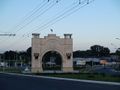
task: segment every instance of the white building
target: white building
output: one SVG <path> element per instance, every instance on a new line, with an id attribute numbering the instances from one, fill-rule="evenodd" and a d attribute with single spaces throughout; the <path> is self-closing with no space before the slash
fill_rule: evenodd
<path id="1" fill-rule="evenodd" d="M 94 62 L 100 62 L 100 59 L 98 58 L 73 58 L 73 63 L 74 61 L 75 65 L 86 65 L 86 63 L 91 61 Z"/>

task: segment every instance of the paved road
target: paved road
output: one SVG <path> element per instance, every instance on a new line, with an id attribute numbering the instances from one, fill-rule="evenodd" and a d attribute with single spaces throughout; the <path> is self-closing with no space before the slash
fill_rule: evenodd
<path id="1" fill-rule="evenodd" d="M 13 75 L 1 74 L 0 72 L 0 90 L 120 90 L 120 86 L 116 85 L 110 85 L 100 84 L 88 83 L 75 81 L 59 80 L 50 79 L 44 78 L 31 77 L 21 76 Z"/>

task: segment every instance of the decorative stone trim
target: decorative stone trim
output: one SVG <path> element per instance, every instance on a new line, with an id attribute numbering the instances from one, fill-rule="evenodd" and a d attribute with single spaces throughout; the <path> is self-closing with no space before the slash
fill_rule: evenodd
<path id="1" fill-rule="evenodd" d="M 36 59 L 38 59 L 39 55 L 39 53 L 34 53 L 35 60 Z"/>
<path id="2" fill-rule="evenodd" d="M 71 59 L 71 53 L 66 53 L 67 59 Z"/>

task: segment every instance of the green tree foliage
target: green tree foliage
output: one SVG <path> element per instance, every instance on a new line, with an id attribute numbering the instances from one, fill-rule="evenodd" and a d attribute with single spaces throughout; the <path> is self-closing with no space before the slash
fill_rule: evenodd
<path id="1" fill-rule="evenodd" d="M 77 50 L 79 51 L 74 51 L 73 53 L 73 57 L 79 57 L 83 58 L 92 57 L 96 57 L 109 56 L 110 55 L 110 51 L 109 48 L 102 46 L 98 45 L 94 45 L 90 47 L 90 50 L 83 51 Z"/>
<path id="2" fill-rule="evenodd" d="M 93 57 L 92 56 L 91 50 L 82 51 L 78 50 L 79 51 L 74 51 L 73 53 L 73 57 L 79 57 L 84 58 L 85 56 L 85 58 L 89 57 Z"/>
<path id="3" fill-rule="evenodd" d="M 31 51 L 32 48 L 30 47 L 26 50 L 27 58 L 26 57 L 27 62 L 25 63 L 29 63 L 31 60 L 31 53 L 32 49 Z"/>
<path id="4" fill-rule="evenodd" d="M 118 48 L 115 53 L 116 53 L 116 55 L 120 56 L 120 48 Z"/>
<path id="5" fill-rule="evenodd" d="M 120 48 L 118 48 L 115 53 L 117 56 L 118 54 L 118 58 L 117 62 L 119 62 L 120 63 L 120 53 Z M 120 71 L 120 64 L 116 67 L 118 68 L 116 69 Z"/>
<path id="6" fill-rule="evenodd" d="M 2 55 L 4 55 L 4 59 L 7 60 L 15 60 L 17 57 L 18 53 L 15 51 L 7 51 Z"/>
<path id="7" fill-rule="evenodd" d="M 109 56 L 110 55 L 110 51 L 109 48 L 98 45 L 94 45 L 90 47 L 91 51 L 93 55 L 94 56 L 98 57 L 105 56 Z"/>
<path id="8" fill-rule="evenodd" d="M 31 61 L 31 47 L 30 47 L 25 51 L 18 52 L 16 51 L 10 51 L 12 50 L 4 52 L 2 56 L 3 56 L 2 59 L 3 59 L 10 62 L 11 61 L 17 61 L 15 60 L 20 61 L 22 61 L 27 64 Z"/>
<path id="9" fill-rule="evenodd" d="M 120 48 L 118 48 L 115 53 L 117 56 L 118 54 L 118 60 L 120 63 Z M 120 67 L 119 66 L 119 68 L 120 68 Z"/>

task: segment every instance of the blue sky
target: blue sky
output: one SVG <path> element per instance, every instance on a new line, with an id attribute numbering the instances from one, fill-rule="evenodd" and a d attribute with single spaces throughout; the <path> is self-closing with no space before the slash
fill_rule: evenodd
<path id="1" fill-rule="evenodd" d="M 57 22 L 53 24 L 52 23 L 53 22 L 55 17 L 60 15 L 61 14 L 66 10 L 70 8 L 77 3 L 79 4 L 79 0 L 58 0 L 59 1 L 59 3 L 55 3 L 57 1 L 57 0 L 51 0 L 49 1 L 51 2 L 47 2 L 47 0 L 0 0 L 0 33 L 14 33 L 17 35 L 14 37 L 6 37 L 0 36 L 0 52 L 2 52 L 8 50 L 17 50 L 21 51 L 22 50 L 26 50 L 30 45 L 31 47 L 31 33 L 35 32 L 36 33 L 40 33 L 41 37 L 45 36 L 50 33 L 50 29 L 53 29 L 55 34 L 62 37 L 64 33 L 72 33 L 73 35 L 74 46 L 74 50 L 85 50 L 90 48 L 90 46 L 97 44 L 97 45 L 101 45 L 107 47 L 111 50 L 111 52 L 115 51 L 116 49 L 120 47 L 120 40 L 114 39 L 116 38 L 120 38 L 120 0 L 95 0 L 91 3 L 81 8 L 82 5 L 78 5 L 80 6 L 76 7 L 81 9 L 77 11 L 71 12 L 73 13 L 69 15 Z M 27 17 L 33 12 L 35 11 L 38 5 L 39 5 L 39 7 L 43 5 L 44 7 L 34 14 L 29 18 L 25 21 L 23 20 Z M 41 28 L 41 26 L 45 26 L 47 22 L 51 22 L 48 24 L 52 24 L 47 26 L 49 27 Z M 21 29 L 19 28 L 23 26 L 25 25 L 26 25 L 26 26 Z M 49 6 L 54 4 L 54 2 L 55 4 L 54 6 Z M 33 22 L 29 23 L 30 21 L 33 20 Z M 27 25 L 25 24 L 28 23 L 30 24 Z M 34 10 L 34 11 L 31 10 L 35 9 Z M 42 15 L 39 14 L 43 13 L 42 14 Z M 83 1 L 85 0 L 80 0 Z"/>

